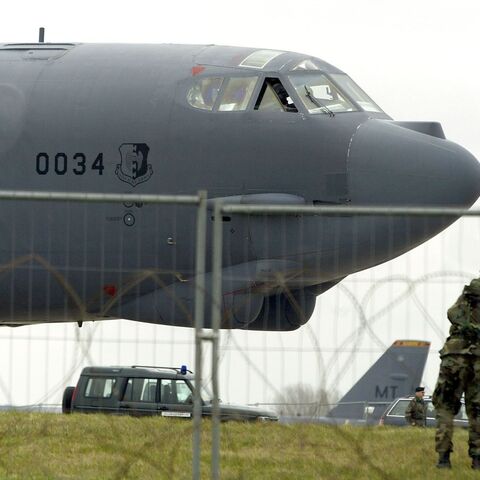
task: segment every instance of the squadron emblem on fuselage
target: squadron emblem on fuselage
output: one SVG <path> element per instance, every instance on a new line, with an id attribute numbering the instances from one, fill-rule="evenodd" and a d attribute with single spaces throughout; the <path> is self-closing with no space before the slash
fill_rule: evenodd
<path id="1" fill-rule="evenodd" d="M 144 143 L 124 143 L 119 148 L 121 159 L 121 163 L 117 164 L 115 173 L 121 181 L 128 183 L 134 187 L 139 184 L 148 181 L 153 174 L 152 165 L 148 163 L 149 146 Z"/>

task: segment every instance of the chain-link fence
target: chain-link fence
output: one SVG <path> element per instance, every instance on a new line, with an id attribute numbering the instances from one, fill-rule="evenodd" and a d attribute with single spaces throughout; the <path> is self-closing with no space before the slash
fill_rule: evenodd
<path id="1" fill-rule="evenodd" d="M 438 371 L 438 351 L 448 331 L 446 312 L 468 280 L 478 275 L 480 230 L 476 211 L 466 215 L 442 233 L 411 251 L 407 251 L 466 212 L 455 210 L 401 210 L 324 207 L 318 208 L 274 206 L 267 216 L 266 206 L 219 205 L 205 204 L 206 272 L 205 326 L 210 327 L 215 305 L 222 305 L 218 319 L 223 328 L 218 335 L 218 392 L 223 403 L 268 404 L 282 414 L 277 403 L 314 406 L 316 412 L 283 412 L 288 417 L 322 417 L 396 339 L 418 339 L 432 342 L 423 380 L 428 392 L 432 392 Z M 168 207 L 157 205 L 150 196 L 74 196 L 63 198 L 61 208 L 52 194 L 34 195 L 21 193 L 3 197 L 5 216 L 1 278 L 3 323 L 14 326 L 24 323 L 31 326 L 0 329 L 0 405 L 8 406 L 59 405 L 65 387 L 76 383 L 81 368 L 87 365 L 195 365 L 195 330 L 181 326 L 193 326 L 195 310 L 198 210 L 202 196 L 189 196 L 180 206 L 174 198 Z M 222 293 L 222 301 L 212 301 L 215 291 L 211 275 L 215 222 L 224 247 L 217 260 L 217 293 Z M 297 385 L 309 385 L 315 398 L 281 403 L 282 394 Z M 207 386 L 212 385 L 212 342 L 205 344 L 201 370 Z M 300 285 L 308 276 L 312 287 L 324 284 L 325 290 L 313 288 L 309 295 L 299 295 Z M 154 322 L 146 323 L 105 319 L 118 316 Z M 298 257 L 303 255 L 310 261 L 306 270 L 298 267 Z M 329 252 L 327 243 L 329 234 L 339 247 Z M 256 262 L 255 266 L 234 270 L 235 265 Z M 363 408 L 368 418 L 371 405 Z M 347 277 L 337 284 L 332 279 Z M 177 322 L 181 327 L 164 325 Z"/>

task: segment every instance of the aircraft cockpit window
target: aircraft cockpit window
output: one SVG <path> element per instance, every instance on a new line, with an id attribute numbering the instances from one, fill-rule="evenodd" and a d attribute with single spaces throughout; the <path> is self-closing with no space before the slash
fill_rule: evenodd
<path id="1" fill-rule="evenodd" d="M 309 113 L 324 113 L 332 115 L 336 113 L 350 112 L 358 110 L 336 86 L 324 74 L 298 73 L 289 75 L 289 78 L 303 102 Z"/>
<path id="2" fill-rule="evenodd" d="M 232 77 L 227 80 L 227 84 L 224 90 L 219 108 L 219 111 L 243 111 L 247 108 L 257 81 L 258 77 L 254 76 L 252 77 Z"/>
<path id="3" fill-rule="evenodd" d="M 253 68 L 262 69 L 271 61 L 278 56 L 286 52 L 281 51 L 268 50 L 257 50 L 246 57 L 239 65 L 241 67 L 246 67 Z"/>
<path id="4" fill-rule="evenodd" d="M 266 78 L 258 96 L 255 106 L 255 110 L 270 111 L 275 111 L 298 112 L 298 111 L 293 101 L 284 87 L 278 78 Z"/>
<path id="5" fill-rule="evenodd" d="M 381 108 L 347 75 L 345 74 L 331 74 L 332 79 L 364 110 L 370 112 L 383 112 Z"/>
<path id="6" fill-rule="evenodd" d="M 309 70 L 307 71 L 316 70 L 320 70 L 319 66 L 314 63 L 314 61 L 307 59 L 308 60 L 304 60 L 299 63 L 292 69 L 293 71 L 298 70 Z"/>
<path id="7" fill-rule="evenodd" d="M 284 110 L 281 104 L 272 87 L 267 84 L 263 96 L 260 101 L 258 106 L 254 106 L 256 110 L 269 111 L 278 111 L 283 112 Z"/>
<path id="8" fill-rule="evenodd" d="M 193 107 L 205 110 L 213 110 L 215 103 L 222 85 L 223 79 L 222 77 L 205 77 L 203 78 L 198 78 L 187 94 L 187 101 Z"/>

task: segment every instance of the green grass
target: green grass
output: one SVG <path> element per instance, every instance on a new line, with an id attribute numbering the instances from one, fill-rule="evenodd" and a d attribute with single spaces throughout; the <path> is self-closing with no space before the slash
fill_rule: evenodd
<path id="1" fill-rule="evenodd" d="M 340 427 L 321 425 L 284 425 L 269 423 L 222 423 L 221 438 L 221 479 L 303 479 L 385 479 L 480 478 L 480 474 L 471 470 L 467 450 L 467 432 L 455 431 L 455 451 L 452 456 L 453 467 L 452 471 L 439 471 L 435 468 L 434 429 L 419 429 L 384 427 L 361 428 L 348 426 Z M 192 425 L 190 421 L 150 417 L 140 418 L 97 415 L 63 415 L 32 413 L 9 412 L 0 414 L 0 479 L 191 479 Z M 202 434 L 202 478 L 210 478 L 210 446 L 211 422 L 205 419 Z"/>

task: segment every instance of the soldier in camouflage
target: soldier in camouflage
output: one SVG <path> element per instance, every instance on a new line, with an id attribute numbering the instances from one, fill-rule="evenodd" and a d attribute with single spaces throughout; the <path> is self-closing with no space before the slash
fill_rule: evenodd
<path id="1" fill-rule="evenodd" d="M 450 334 L 440 352 L 441 362 L 438 380 L 432 400 L 436 409 L 437 427 L 436 438 L 436 450 L 439 455 L 438 468 L 451 468 L 450 453 L 453 448 L 452 438 L 453 430 L 453 419 L 460 409 L 462 393 L 465 393 L 466 410 L 469 421 L 469 454 L 472 459 L 472 469 L 480 469 L 480 278 L 474 280 L 464 287 L 462 294 L 448 311 L 448 318 L 451 323 Z"/>
<path id="2" fill-rule="evenodd" d="M 424 399 L 424 387 L 417 387 L 415 390 L 415 396 L 409 403 L 406 409 L 405 414 L 405 418 L 408 424 L 413 426 L 426 427 L 426 405 Z"/>

